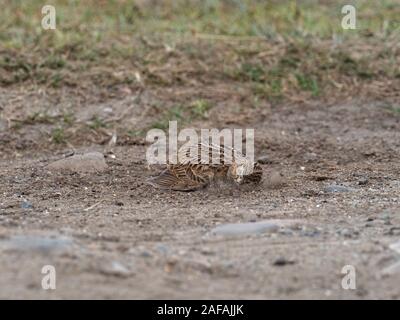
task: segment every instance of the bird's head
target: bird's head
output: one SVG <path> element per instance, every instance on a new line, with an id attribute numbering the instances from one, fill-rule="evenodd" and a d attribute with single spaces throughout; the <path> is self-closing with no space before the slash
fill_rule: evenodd
<path id="1" fill-rule="evenodd" d="M 236 163 L 232 164 L 230 174 L 234 181 L 238 184 L 242 184 L 244 180 L 245 176 L 249 175 L 253 173 L 254 165 L 254 164 L 249 161 L 244 161 L 240 163 Z"/>

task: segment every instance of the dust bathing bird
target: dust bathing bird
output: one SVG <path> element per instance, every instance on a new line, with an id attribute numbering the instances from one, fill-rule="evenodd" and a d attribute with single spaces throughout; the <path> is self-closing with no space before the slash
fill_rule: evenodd
<path id="1" fill-rule="evenodd" d="M 152 177 L 147 180 L 149 184 L 157 188 L 178 191 L 194 191 L 209 186 L 211 183 L 221 181 L 232 182 L 237 185 L 252 184 L 256 185 L 262 180 L 262 169 L 260 165 L 251 161 L 251 160 L 233 148 L 229 148 L 223 145 L 219 146 L 213 144 L 199 143 L 199 144 L 181 148 L 178 153 L 178 164 L 167 164 L 167 168 L 161 172 L 158 176 Z"/>

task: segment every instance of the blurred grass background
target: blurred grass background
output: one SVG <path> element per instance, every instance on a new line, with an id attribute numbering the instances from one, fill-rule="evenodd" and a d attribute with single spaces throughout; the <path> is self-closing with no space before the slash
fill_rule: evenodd
<path id="1" fill-rule="evenodd" d="M 154 57 L 148 61 L 145 56 L 161 42 L 171 51 L 180 37 L 185 36 L 190 39 L 205 39 L 219 41 L 263 41 L 271 45 L 278 41 L 292 45 L 292 51 L 301 51 L 307 48 L 311 40 L 333 40 L 338 43 L 350 38 L 355 41 L 379 36 L 383 50 L 387 39 L 398 39 L 400 34 L 400 0 L 371 1 L 367 0 L 348 1 L 316 0 L 291 1 L 212 0 L 136 0 L 88 0 L 84 1 L 72 0 L 57 0 L 44 3 L 40 0 L 1 0 L 0 23 L 0 48 L 3 53 L 0 58 L 0 83 L 4 85 L 12 84 L 27 80 L 33 80 L 37 83 L 47 83 L 57 87 L 63 82 L 73 84 L 74 80 L 64 81 L 62 75 L 50 71 L 66 68 L 74 72 L 83 72 L 93 65 L 113 67 L 120 64 L 121 60 L 134 58 L 142 66 L 150 63 L 161 64 L 166 60 L 161 57 Z M 260 64 L 246 61 L 236 71 L 234 77 L 257 82 L 263 79 L 264 70 Z M 341 25 L 341 7 L 348 3 L 353 3 L 357 9 L 357 30 L 342 30 Z M 54 5 L 57 13 L 57 30 L 43 30 L 41 26 L 41 9 L 44 4 Z M 312 90 L 315 97 L 319 92 L 314 81 L 302 75 L 294 74 L 299 86 Z M 358 69 L 359 73 L 367 77 L 369 73 L 361 61 L 361 66 L 355 66 L 354 59 L 339 54 L 337 59 L 353 69 Z M 182 49 L 194 59 L 197 51 L 205 49 L 193 44 Z M 297 65 L 294 57 L 289 57 L 284 64 L 288 67 Z M 271 91 L 279 91 L 279 85 L 275 82 Z M 246 49 L 239 48 L 236 52 L 243 50 L 242 58 L 246 59 Z M 226 47 L 228 61 L 232 47 Z M 134 81 L 134 75 L 123 80 L 129 82 Z M 280 71 L 274 68 L 271 73 L 278 75 Z M 310 58 L 319 55 L 312 52 Z M 133 41 L 140 38 L 140 42 Z"/>
<path id="2" fill-rule="evenodd" d="M 0 19 L 1 40 L 3 44 L 12 47 L 19 47 L 33 44 L 54 45 L 60 46 L 73 41 L 96 42 L 106 41 L 120 35 L 150 34 L 164 32 L 184 33 L 189 32 L 237 36 L 256 36 L 270 38 L 281 36 L 301 37 L 308 36 L 316 36 L 324 38 L 331 38 L 333 34 L 350 35 L 358 34 L 362 31 L 371 33 L 398 34 L 400 30 L 400 2 L 395 0 L 372 1 L 368 0 L 346 1 L 322 0 L 288 0 L 284 1 L 272 0 L 166 0 L 162 1 L 152 0 L 84 0 L 62 0 L 46 2 L 39 0 L 2 0 Z M 58 30 L 52 36 L 41 28 L 41 7 L 46 4 L 54 5 L 57 11 Z M 357 8 L 358 31 L 352 33 L 341 29 L 341 7 L 346 4 L 352 4 Z"/>
<path id="3" fill-rule="evenodd" d="M 291 102 L 300 103 L 315 100 L 343 101 L 346 97 L 366 97 L 372 99 L 396 99 L 400 80 L 400 0 L 383 0 L 379 1 L 291 0 L 202 0 L 55 0 L 51 1 L 31 0 L 0 0 L 0 86 L 6 88 L 44 88 L 48 94 L 58 95 L 66 89 L 82 92 L 85 99 L 97 101 L 118 98 L 136 90 L 191 87 L 195 88 L 199 95 L 190 101 L 175 99 L 173 107 L 163 111 L 165 116 L 153 125 L 161 128 L 172 118 L 205 119 L 206 112 L 214 106 L 212 94 L 207 94 L 210 87 L 228 86 L 236 94 L 238 86 L 243 89 L 243 107 L 255 108 L 263 101 L 275 104 Z M 357 11 L 357 30 L 343 30 L 341 26 L 342 16 L 341 9 L 344 4 L 353 4 Z M 45 5 L 55 5 L 57 16 L 57 30 L 43 30 L 41 26 L 41 8 Z M 25 122 L 49 121 L 46 117 L 30 115 Z M 98 123 L 94 129 L 104 127 Z"/>

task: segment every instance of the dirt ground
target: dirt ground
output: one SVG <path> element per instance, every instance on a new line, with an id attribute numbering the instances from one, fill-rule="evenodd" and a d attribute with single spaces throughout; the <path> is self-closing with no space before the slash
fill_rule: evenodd
<path id="1" fill-rule="evenodd" d="M 50 148 L 46 121 L 26 125 L 19 132 L 11 131 L 6 120 L 0 122 L 1 157 L 0 172 L 0 298 L 56 299 L 60 298 L 133 299 L 315 299 L 400 299 L 400 269 L 398 265 L 400 254 L 389 247 L 400 239 L 400 117 L 379 101 L 347 100 L 340 104 L 302 103 L 276 107 L 268 104 L 259 109 L 235 110 L 232 106 L 241 104 L 230 92 L 238 88 L 217 88 L 213 97 L 215 104 L 208 121 L 201 121 L 201 127 L 227 127 L 254 128 L 256 136 L 256 157 L 260 159 L 264 172 L 264 183 L 253 190 L 214 187 L 198 192 L 161 192 L 145 184 L 146 177 L 153 173 L 146 168 L 144 139 L 119 135 L 115 146 L 108 146 L 109 135 L 90 132 L 75 132 L 70 143 Z M 78 121 L 84 122 L 95 114 L 118 120 L 121 126 L 141 123 L 152 116 L 145 107 L 155 100 L 168 101 L 168 88 L 162 96 L 158 92 L 141 92 L 139 100 L 136 92 L 128 92 L 123 99 L 85 105 L 77 115 Z M 73 98 L 52 101 L 41 92 L 17 92 L 3 89 L 1 97 L 2 115 L 30 112 L 47 103 L 54 113 Z M 59 159 L 87 151 L 100 151 L 106 155 L 107 170 L 97 173 L 71 173 L 50 171 L 46 165 Z M 213 234 L 215 226 L 231 223 L 255 222 L 269 220 L 281 227 L 274 231 L 231 236 Z M 56 290 L 42 290 L 43 265 L 53 265 L 56 270 Z M 344 265 L 353 265 L 356 271 L 356 290 L 346 290 L 341 287 Z M 195 87 L 181 93 L 190 96 Z M 212 92 L 202 87 L 203 94 Z"/>

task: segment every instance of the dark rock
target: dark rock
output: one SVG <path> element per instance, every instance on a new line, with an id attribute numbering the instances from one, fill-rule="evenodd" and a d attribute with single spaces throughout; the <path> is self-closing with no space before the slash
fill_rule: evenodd
<path id="1" fill-rule="evenodd" d="M 291 265 L 295 264 L 295 261 L 286 259 L 287 258 L 281 257 L 277 259 L 273 262 L 274 267 L 275 266 L 280 266 Z"/>
<path id="2" fill-rule="evenodd" d="M 263 164 L 271 164 L 274 162 L 267 156 L 262 156 L 258 158 L 257 161 L 258 163 Z"/>
<path id="3" fill-rule="evenodd" d="M 368 182 L 369 181 L 368 178 L 364 177 L 362 179 L 361 177 L 358 181 L 358 185 L 366 185 Z"/>
<path id="4" fill-rule="evenodd" d="M 392 227 L 391 229 L 390 227 L 388 234 L 392 236 L 400 236 L 400 227 Z"/>
<path id="5" fill-rule="evenodd" d="M 342 229 L 337 232 L 338 234 L 343 236 L 347 238 L 352 238 L 356 237 L 359 233 L 357 230 L 349 229 Z"/>
<path id="6" fill-rule="evenodd" d="M 301 235 L 306 237 L 310 237 L 312 238 L 316 237 L 320 235 L 320 232 L 317 230 L 303 230 L 302 232 L 301 230 Z"/>
<path id="7" fill-rule="evenodd" d="M 152 256 L 152 255 L 149 251 L 145 250 L 144 250 L 140 252 L 140 256 L 143 257 L 148 258 Z"/>

